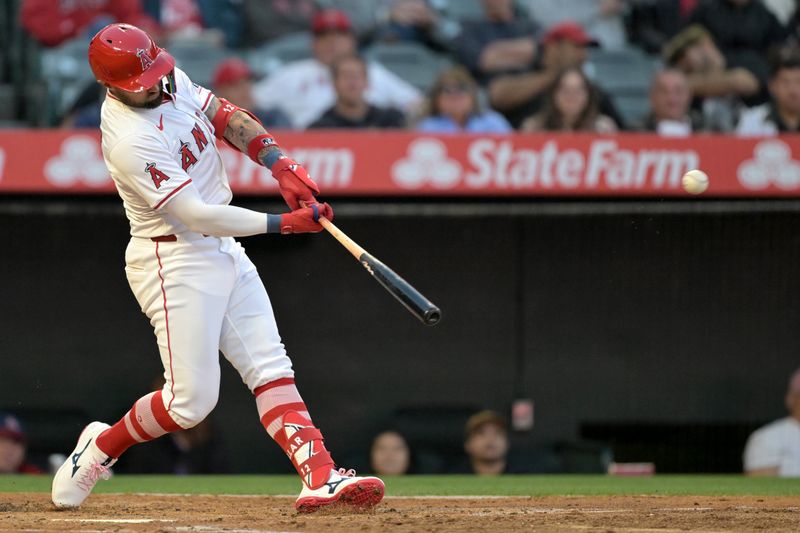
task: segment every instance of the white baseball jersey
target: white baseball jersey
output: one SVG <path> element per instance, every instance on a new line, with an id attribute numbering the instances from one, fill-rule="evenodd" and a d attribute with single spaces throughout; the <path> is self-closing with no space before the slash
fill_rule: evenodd
<path id="1" fill-rule="evenodd" d="M 800 421 L 790 417 L 785 417 L 769 424 L 755 431 L 748 440 L 744 454 L 744 465 L 745 471 L 767 468 L 778 467 L 778 475 L 785 477 L 800 477 Z"/>
<path id="2" fill-rule="evenodd" d="M 159 107 L 152 109 L 128 107 L 108 92 L 101 113 L 102 152 L 111 176 L 122 199 L 131 228 L 131 235 L 137 237 L 153 237 L 180 233 L 186 230 L 185 225 L 161 209 L 182 188 L 191 181 L 206 204 L 228 204 L 233 196 L 217 147 L 213 126 L 204 113 L 214 95 L 206 89 L 193 84 L 184 72 L 175 67 L 173 93 Z"/>

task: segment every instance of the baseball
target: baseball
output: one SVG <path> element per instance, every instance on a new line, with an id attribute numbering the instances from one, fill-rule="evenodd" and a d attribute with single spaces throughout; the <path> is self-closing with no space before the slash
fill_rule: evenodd
<path id="1" fill-rule="evenodd" d="M 702 193 L 709 187 L 709 179 L 706 173 L 700 170 L 696 169 L 687 172 L 682 178 L 682 185 L 685 191 L 691 194 L 697 195 Z"/>

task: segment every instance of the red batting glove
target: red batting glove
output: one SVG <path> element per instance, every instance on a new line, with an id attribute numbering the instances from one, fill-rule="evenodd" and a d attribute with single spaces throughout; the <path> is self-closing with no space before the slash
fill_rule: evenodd
<path id="1" fill-rule="evenodd" d="M 323 228 L 319 221 L 320 216 L 332 221 L 334 214 L 330 204 L 324 203 L 320 204 L 316 202 L 307 206 L 282 215 L 280 225 L 282 234 L 297 233 L 316 233 L 322 231 Z"/>
<path id="2" fill-rule="evenodd" d="M 308 204 L 316 203 L 315 195 L 320 194 L 318 186 L 309 176 L 307 170 L 293 160 L 287 157 L 282 157 L 275 162 L 271 169 L 272 175 L 278 182 L 281 194 L 289 207 L 293 210 L 297 210 L 301 207 L 300 202 L 304 202 Z"/>

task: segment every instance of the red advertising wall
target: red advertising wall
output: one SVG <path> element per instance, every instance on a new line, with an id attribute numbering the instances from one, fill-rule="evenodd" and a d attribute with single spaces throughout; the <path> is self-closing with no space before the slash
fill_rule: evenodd
<path id="1" fill-rule="evenodd" d="M 613 136 L 572 135 L 450 136 L 421 135 L 412 133 L 330 132 L 287 132 L 276 135 L 283 146 L 308 169 L 326 195 L 421 196 L 671 196 L 684 195 L 679 178 L 689 169 L 702 168 L 710 177 L 709 196 L 800 196 L 800 137 L 792 136 L 763 139 L 742 139 L 725 136 L 701 136 L 684 139 L 669 139 L 643 134 L 624 134 Z M 87 130 L 0 130 L 0 192 L 56 193 L 111 192 L 115 190 L 102 159 L 98 132 Z M 223 148 L 223 158 L 233 190 L 240 194 L 272 194 L 278 191 L 268 171 L 238 152 Z"/>

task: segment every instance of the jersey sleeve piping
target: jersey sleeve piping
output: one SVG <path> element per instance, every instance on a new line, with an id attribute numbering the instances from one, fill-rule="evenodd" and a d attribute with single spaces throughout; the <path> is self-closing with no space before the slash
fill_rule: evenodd
<path id="1" fill-rule="evenodd" d="M 205 102 L 202 107 L 201 109 L 204 113 L 205 112 L 208 106 L 213 95 L 213 93 L 209 91 L 208 95 L 206 98 Z"/>
<path id="2" fill-rule="evenodd" d="M 155 210 L 159 209 L 170 199 L 177 193 L 193 181 L 190 177 L 188 180 L 184 182 L 174 189 L 157 203 L 153 208 Z"/>

